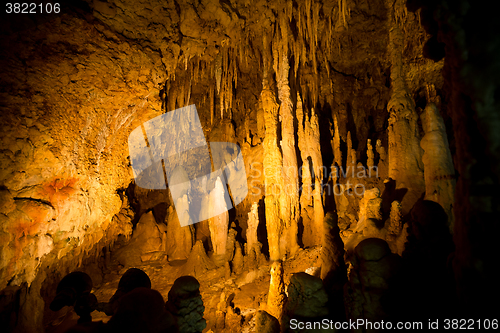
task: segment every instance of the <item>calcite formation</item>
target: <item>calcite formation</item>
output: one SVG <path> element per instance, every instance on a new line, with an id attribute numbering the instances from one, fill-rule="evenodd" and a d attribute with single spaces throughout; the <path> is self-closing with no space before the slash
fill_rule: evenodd
<path id="1" fill-rule="evenodd" d="M 257 236 L 257 229 L 259 224 L 258 213 L 258 203 L 254 202 L 248 215 L 247 225 L 246 238 L 246 246 L 245 244 L 246 249 L 245 254 L 248 255 L 258 241 Z"/>
<path id="2" fill-rule="evenodd" d="M 264 112 L 265 126 L 264 150 L 263 169 L 265 185 L 265 204 L 266 226 L 271 260 L 280 260 L 286 253 L 281 241 L 284 225 L 281 216 L 280 196 L 283 195 L 282 156 L 278 146 L 277 135 L 278 127 L 278 105 L 276 102 L 275 96 L 270 87 L 268 70 L 265 61 L 264 66 L 264 71 L 263 86 L 260 98 Z M 267 41 L 264 37 L 264 47 L 266 47 Z"/>
<path id="3" fill-rule="evenodd" d="M 325 280 L 330 274 L 330 276 L 334 275 L 343 269 L 344 264 L 343 260 L 344 252 L 344 245 L 340 237 L 338 227 L 336 224 L 334 213 L 329 212 L 325 215 L 324 224 L 325 235 L 321 252 L 321 279 Z"/>
<path id="4" fill-rule="evenodd" d="M 484 34 L 496 15 L 470 0 L 416 1 L 278 0 L 274 1 L 162 0 L 67 0 L 60 12 L 44 15 L 3 15 L 0 27 L 0 311 L 1 329 L 16 332 L 63 330 L 63 311 L 53 314 L 47 307 L 61 277 L 78 269 L 89 275 L 102 296 L 118 272 L 140 265 L 162 289 L 180 275 L 200 277 L 210 311 L 201 311 L 199 285 L 189 278 L 175 282 L 168 305 L 181 323 L 181 331 L 244 331 L 249 316 L 265 303 L 269 262 L 284 261 L 271 274 L 269 314 L 259 313 L 263 330 L 278 330 L 277 320 L 283 318 L 284 284 L 290 280 L 287 316 L 316 319 L 325 311 L 322 283 L 328 296 L 329 318 L 381 320 L 395 312 L 424 313 L 426 319 L 441 315 L 477 317 L 497 315 L 486 298 L 498 299 L 495 243 L 498 209 L 495 193 L 500 178 L 497 56 L 499 45 L 494 34 Z M 210 161 L 234 159 L 236 148 L 220 154 L 214 149 L 203 157 L 191 151 L 154 160 L 154 156 L 179 143 L 191 140 L 191 123 L 174 124 L 170 131 L 177 139 L 159 143 L 161 130 L 147 133 L 145 124 L 153 118 L 194 103 L 203 130 L 202 141 L 235 143 L 242 149 L 247 177 L 238 177 L 243 166 L 232 163 L 222 172 L 210 169 Z M 111 330 L 136 329 L 136 321 L 147 321 L 151 330 L 176 331 L 168 322 L 155 322 L 159 315 L 167 317 L 160 294 L 146 288 L 130 293 L 108 324 L 89 324 L 88 329 Z M 89 292 L 78 302 L 68 301 L 87 322 L 96 299 Z M 156 166 L 134 175 L 130 167 L 136 155 Z M 145 136 L 141 154 L 127 146 L 131 132 Z M 155 169 L 160 177 L 159 189 L 139 188 Z M 249 195 L 241 202 L 232 196 L 247 185 Z M 347 280 L 345 304 L 348 310 L 345 318 L 341 287 Z M 397 274 L 401 254 L 405 270 L 403 278 Z M 215 311 L 214 293 L 225 295 Z M 234 200 L 219 201 L 222 194 Z M 441 105 L 436 92 L 446 99 Z M 393 291 L 392 282 L 401 284 Z"/>
<path id="5" fill-rule="evenodd" d="M 271 277 L 268 297 L 267 302 L 267 312 L 275 318 L 280 321 L 283 313 L 283 308 L 285 304 L 286 300 L 285 287 L 283 279 L 283 265 L 281 261 L 276 261 L 272 264 L 270 273 Z"/>
<path id="6" fill-rule="evenodd" d="M 219 177 L 218 177 L 216 181 L 215 186 L 210 193 L 210 202 L 209 200 L 210 209 L 214 211 L 226 211 L 223 213 L 215 216 L 209 219 L 209 225 L 212 245 L 214 249 L 214 254 L 218 256 L 223 256 L 226 252 L 226 248 L 229 224 L 229 216 L 227 212 L 227 204 L 222 200 L 218 199 L 223 196 L 224 191 L 224 187 Z"/>
<path id="7" fill-rule="evenodd" d="M 305 246 L 309 246 L 322 244 L 324 210 L 323 207 L 322 190 L 323 180 L 323 162 L 320 148 L 319 128 L 318 117 L 313 108 L 310 115 L 303 108 L 301 97 L 297 93 L 297 102 L 298 140 L 298 145 L 301 152 L 302 163 L 301 172 L 301 186 L 302 192 L 300 198 L 301 213 L 304 227 L 304 232 L 302 241 Z M 313 206 L 313 216 L 309 216 L 307 206 Z"/>
<path id="8" fill-rule="evenodd" d="M 279 118 L 281 122 L 281 137 L 280 144 L 282 156 L 283 191 L 280 196 L 280 216 L 285 228 L 280 241 L 281 255 L 294 255 L 298 248 L 298 221 L 300 213 L 299 208 L 299 196 L 298 167 L 295 144 L 295 132 L 293 106 L 290 94 L 289 78 L 288 43 L 288 38 L 289 30 L 285 15 L 280 15 L 280 22 L 279 26 L 280 32 L 275 38 L 273 45 L 274 70 L 277 78 L 277 82 L 278 96 L 280 101 L 279 114 Z"/>
<path id="9" fill-rule="evenodd" d="M 389 52 L 391 64 L 391 84 L 392 94 L 387 107 L 389 114 L 388 141 L 388 176 L 397 182 L 395 187 L 408 190 L 402 202 L 404 212 L 407 213 L 412 206 L 425 190 L 422 157 L 423 153 L 420 144 L 420 136 L 418 126 L 418 116 L 415 110 L 415 104 L 407 88 L 403 71 L 403 63 L 402 56 L 404 41 L 404 36 L 399 25 L 394 17 L 394 13 L 391 14 L 389 33 Z M 398 2 L 398 9 L 391 9 L 392 11 L 401 10 L 402 5 Z"/>
<path id="10" fill-rule="evenodd" d="M 270 333 L 279 333 L 280 331 L 280 324 L 278 320 L 274 317 L 269 314 L 266 311 L 260 310 L 255 314 L 255 332 Z"/>
<path id="11" fill-rule="evenodd" d="M 168 209 L 168 213 L 166 218 L 167 230 L 166 232 L 167 236 L 167 244 L 166 253 L 169 260 L 183 260 L 188 258 L 193 246 L 194 242 L 194 230 L 193 225 L 188 225 L 184 227 L 181 226 L 179 220 L 178 214 L 171 205 Z"/>
<path id="12" fill-rule="evenodd" d="M 423 127 L 425 134 L 420 143 L 421 146 L 424 151 L 423 157 L 425 184 L 425 199 L 434 201 L 440 204 L 444 209 L 448 216 L 448 224 L 451 231 L 453 231 L 453 220 L 454 222 L 453 207 L 456 181 L 455 178 L 455 171 L 444 124 L 438 109 L 434 103 L 429 102 L 421 116 Z"/>

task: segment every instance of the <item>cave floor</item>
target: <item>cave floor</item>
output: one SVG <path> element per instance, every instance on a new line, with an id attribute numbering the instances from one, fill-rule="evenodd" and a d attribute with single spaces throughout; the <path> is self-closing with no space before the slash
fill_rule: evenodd
<path id="1" fill-rule="evenodd" d="M 252 320 L 254 313 L 260 309 L 265 309 L 270 280 L 270 261 L 256 269 L 251 271 L 247 270 L 238 275 L 231 274 L 227 279 L 224 266 L 213 269 L 196 277 L 200 284 L 200 291 L 205 308 L 204 317 L 207 322 L 207 326 L 203 332 L 233 332 L 236 327 L 227 327 L 223 330 L 216 329 L 216 310 L 220 309 L 225 311 L 227 305 L 231 306 L 237 314 L 241 315 L 242 324 L 237 330 L 243 332 L 251 332 L 254 324 Z M 167 260 L 146 261 L 143 265 L 135 266 L 146 272 L 151 279 L 152 289 L 159 290 L 166 302 L 168 298 L 168 292 L 177 278 L 186 274 L 186 265 L 185 261 L 168 262 Z M 321 247 L 314 247 L 299 250 L 294 257 L 287 260 L 283 263 L 285 285 L 287 285 L 293 273 L 302 272 L 311 267 L 319 267 L 319 258 Z M 93 290 L 99 302 L 107 302 L 116 291 L 122 274 L 130 267 L 124 267 L 117 264 L 110 264 L 101 284 Z M 71 308 L 66 310 L 58 319 L 46 327 L 46 333 L 62 333 L 68 328 L 76 324 L 78 317 Z M 106 322 L 111 318 L 102 312 L 96 311 L 92 313 L 92 320 Z M 221 297 L 226 304 L 221 307 Z"/>

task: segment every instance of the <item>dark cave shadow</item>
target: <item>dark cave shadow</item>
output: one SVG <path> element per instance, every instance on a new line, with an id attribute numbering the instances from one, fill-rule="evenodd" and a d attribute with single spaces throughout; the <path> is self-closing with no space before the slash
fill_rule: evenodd
<path id="1" fill-rule="evenodd" d="M 266 221 L 265 214 L 265 203 L 264 198 L 259 199 L 258 208 L 258 214 L 259 222 L 257 230 L 257 237 L 258 241 L 262 244 L 262 253 L 267 257 L 269 257 L 269 244 L 267 238 L 267 234 L 266 223 L 262 223 Z"/>

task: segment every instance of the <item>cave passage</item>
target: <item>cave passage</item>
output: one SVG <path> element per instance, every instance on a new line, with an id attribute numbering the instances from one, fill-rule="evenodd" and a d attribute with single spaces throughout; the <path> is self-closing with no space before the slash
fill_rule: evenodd
<path id="1" fill-rule="evenodd" d="M 369 332 L 390 329 L 454 329 L 462 324 L 477 329 L 498 329 L 498 263 L 500 147 L 500 88 L 498 20 L 490 7 L 468 0 L 264 0 L 65 0 L 5 4 L 0 22 L 0 324 L 2 332 L 285 332 L 340 331 Z"/>

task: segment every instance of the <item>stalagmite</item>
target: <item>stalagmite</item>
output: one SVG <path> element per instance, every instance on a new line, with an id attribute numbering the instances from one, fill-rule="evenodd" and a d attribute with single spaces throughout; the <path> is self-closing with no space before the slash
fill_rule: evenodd
<path id="1" fill-rule="evenodd" d="M 393 201 L 391 205 L 389 224 L 387 232 L 388 232 L 388 235 L 398 235 L 401 230 L 402 226 L 401 205 L 399 201 Z"/>
<path id="2" fill-rule="evenodd" d="M 257 229 L 259 224 L 258 213 L 258 203 L 254 202 L 250 211 L 248 214 L 247 226 L 246 237 L 246 255 L 248 255 L 253 247 L 253 245 L 257 243 L 258 242 L 257 237 Z"/>
<path id="3" fill-rule="evenodd" d="M 277 79 L 278 95 L 281 103 L 279 110 L 279 114 L 281 122 L 281 133 L 282 139 L 280 143 L 283 156 L 283 186 L 284 194 L 280 197 L 281 213 L 281 218 L 285 224 L 286 234 L 281 240 L 280 245 L 282 255 L 287 254 L 293 255 L 298 249 L 298 244 L 297 237 L 298 233 L 299 203 L 298 178 L 298 169 L 295 145 L 295 137 L 293 105 L 290 95 L 289 77 L 288 48 L 288 24 L 284 15 L 281 15 L 280 26 L 281 35 L 277 34 L 278 37 L 274 44 L 279 44 L 273 47 L 274 67 Z"/>
<path id="4" fill-rule="evenodd" d="M 283 308 L 286 301 L 285 287 L 283 279 L 283 267 L 281 261 L 276 261 L 272 264 L 271 271 L 271 275 L 269 291 L 267 305 L 267 312 L 273 316 L 280 321 L 282 316 Z"/>
<path id="5" fill-rule="evenodd" d="M 388 226 L 386 226 L 387 231 L 386 235 L 386 239 L 390 247 L 392 252 L 397 254 L 401 256 L 405 248 L 405 244 L 407 236 L 406 228 L 403 227 L 402 214 L 402 209 L 401 205 L 399 201 L 393 201 L 391 204 L 391 209 L 389 219 L 386 223 L 388 223 Z"/>
<path id="6" fill-rule="evenodd" d="M 388 176 L 396 181 L 396 188 L 404 188 L 408 190 L 402 201 L 403 208 L 404 212 L 408 212 L 413 205 L 420 197 L 425 190 L 422 159 L 422 150 L 420 146 L 420 139 L 418 127 L 418 116 L 415 110 L 415 105 L 406 86 L 403 70 L 403 65 L 402 56 L 404 44 L 403 34 L 400 27 L 393 17 L 395 13 L 391 13 L 389 36 L 389 52 L 391 64 L 391 82 L 392 94 L 387 108 L 390 114 L 389 119 L 388 137 L 389 141 L 388 156 L 389 154 L 389 167 Z M 389 8 L 393 12 L 395 7 L 391 4 Z"/>
<path id="7" fill-rule="evenodd" d="M 303 163 L 301 170 L 302 190 L 300 198 L 301 214 L 304 227 L 303 242 L 305 246 L 319 245 L 322 244 L 323 233 L 323 224 L 324 212 L 322 198 L 322 181 L 323 177 L 322 162 L 320 147 L 319 129 L 318 118 L 313 108 L 310 117 L 304 112 L 302 101 L 299 94 L 297 92 L 297 104 L 298 134 L 298 143 Z M 309 206 L 313 206 L 313 214 L 310 214 Z M 312 190 L 314 183 L 314 192 Z"/>
<path id="8" fill-rule="evenodd" d="M 180 260 L 187 259 L 191 251 L 194 241 L 194 230 L 193 225 L 181 226 L 179 220 L 179 211 L 175 212 L 172 206 L 170 206 L 166 217 L 167 231 L 167 236 L 168 240 L 166 252 L 169 260 Z M 179 198 L 180 201 L 182 198 Z"/>
<path id="9" fill-rule="evenodd" d="M 228 238 L 229 216 L 227 210 L 227 204 L 222 200 L 217 199 L 223 197 L 224 187 L 219 177 L 218 176 L 214 187 L 210 194 L 210 209 L 213 209 L 215 211 L 224 211 L 224 213 L 213 217 L 209 219 L 209 224 L 210 234 L 215 256 L 224 257 L 226 250 L 227 236 Z"/>
<path id="10" fill-rule="evenodd" d="M 352 144 L 351 133 L 352 132 L 348 131 L 347 138 L 347 154 L 346 159 L 347 157 L 346 168 L 345 173 L 347 174 L 347 178 L 353 178 L 355 172 L 356 166 L 356 153 L 355 149 L 352 148 Z"/>
<path id="11" fill-rule="evenodd" d="M 382 213 L 381 209 L 382 203 L 382 199 L 380 196 L 380 190 L 376 188 L 364 191 L 364 195 L 359 204 L 359 218 L 353 232 L 348 239 L 344 239 L 345 247 L 346 252 L 350 255 L 357 245 L 364 239 L 369 237 L 384 238 L 384 236 L 377 224 L 382 220 Z"/>
<path id="12" fill-rule="evenodd" d="M 344 247 L 339 235 L 339 229 L 333 213 L 329 212 L 325 215 L 324 222 L 325 236 L 321 253 L 321 279 L 325 280 L 328 275 L 335 275 L 336 271 L 341 271 L 344 264 L 343 259 L 344 251 Z"/>
<path id="13" fill-rule="evenodd" d="M 367 166 L 368 170 L 371 170 L 374 166 L 374 156 L 372 144 L 370 139 L 368 139 L 367 142 Z"/>
<path id="14" fill-rule="evenodd" d="M 270 58 L 266 36 L 264 34 L 263 39 L 264 72 L 263 73 L 263 88 L 260 97 L 264 114 L 265 131 L 263 167 L 265 187 L 265 206 L 266 224 L 269 247 L 270 260 L 279 260 L 282 256 L 280 249 L 280 238 L 284 229 L 280 214 L 280 206 L 279 199 L 282 194 L 283 179 L 282 176 L 282 156 L 277 144 L 278 126 L 278 105 L 276 102 L 275 96 L 270 86 L 269 79 L 269 58 Z"/>
<path id="15" fill-rule="evenodd" d="M 297 111 L 296 109 L 298 124 L 298 145 L 301 155 L 303 165 L 300 171 L 301 181 L 301 185 L 302 191 L 300 197 L 300 205 L 303 212 L 307 206 L 312 206 L 312 187 L 311 170 L 308 159 L 309 156 L 308 151 L 308 145 L 307 138 L 305 133 L 304 124 L 304 116 L 302 100 L 299 93 L 297 93 Z M 302 215 L 304 214 L 302 211 Z"/>
<path id="16" fill-rule="evenodd" d="M 387 155 L 384 147 L 383 147 L 380 139 L 379 138 L 376 142 L 376 150 L 379 155 L 379 159 L 377 167 L 378 174 L 381 179 L 386 179 L 388 175 L 388 166 Z"/>
<path id="17" fill-rule="evenodd" d="M 453 232 L 453 207 L 456 182 L 454 168 L 444 124 L 438 109 L 434 103 L 429 102 L 426 107 L 421 117 L 423 127 L 425 134 L 421 141 L 420 145 L 425 151 L 423 156 L 425 183 L 425 199 L 439 203 L 443 208 L 448 216 L 448 224 L 451 232 Z"/>
<path id="18" fill-rule="evenodd" d="M 340 147 L 341 142 L 340 137 L 338 122 L 337 117 L 338 116 L 334 115 L 334 130 L 333 143 L 334 163 L 340 168 L 342 165 L 342 153 Z"/>

